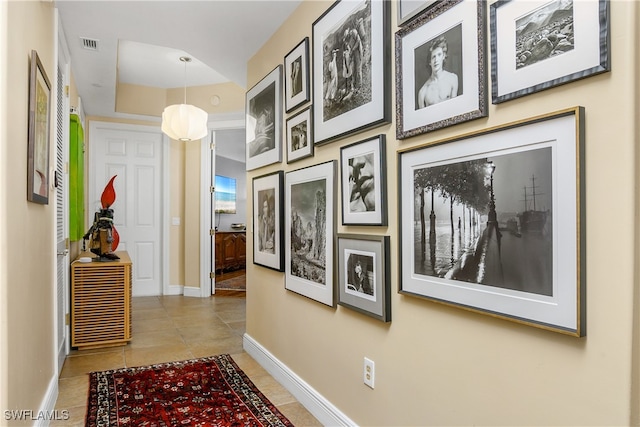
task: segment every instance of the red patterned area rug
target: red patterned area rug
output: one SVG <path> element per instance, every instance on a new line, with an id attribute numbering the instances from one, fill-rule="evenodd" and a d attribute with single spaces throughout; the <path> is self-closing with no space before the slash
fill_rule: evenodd
<path id="1" fill-rule="evenodd" d="M 147 366 L 90 373 L 89 395 L 86 426 L 146 426 L 150 427 L 177 426 L 292 426 L 291 422 L 260 392 L 229 355 L 225 354 L 198 359 Z"/>

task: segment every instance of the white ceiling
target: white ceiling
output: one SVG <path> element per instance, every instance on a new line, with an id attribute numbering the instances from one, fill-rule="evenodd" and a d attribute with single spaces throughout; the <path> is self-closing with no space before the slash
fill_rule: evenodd
<path id="1" fill-rule="evenodd" d="M 178 59 L 182 56 L 192 57 L 192 61 L 186 65 L 186 86 L 197 86 L 229 82 L 233 82 L 246 89 L 247 62 L 303 0 L 227 0 L 171 1 L 155 0 L 131 1 L 55 0 L 69 49 L 72 71 L 84 112 L 89 115 L 117 118 L 140 118 L 160 121 L 155 117 L 143 117 L 115 112 L 116 81 L 160 88 L 176 88 L 185 86 L 185 64 Z M 96 40 L 97 50 L 85 50 L 82 38 Z"/>

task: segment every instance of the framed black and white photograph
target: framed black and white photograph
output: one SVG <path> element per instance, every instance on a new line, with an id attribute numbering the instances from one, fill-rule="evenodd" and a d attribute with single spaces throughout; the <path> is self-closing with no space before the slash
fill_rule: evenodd
<path id="1" fill-rule="evenodd" d="M 38 204 L 48 204 L 49 198 L 49 164 L 51 101 L 51 85 L 43 65 L 36 51 L 32 49 L 30 58 L 29 93 L 28 141 L 27 200 Z"/>
<path id="2" fill-rule="evenodd" d="M 309 38 L 305 36 L 305 39 L 301 42 L 290 52 L 284 57 L 285 79 L 285 102 L 286 112 L 288 113 L 310 100 L 310 86 L 309 63 Z"/>
<path id="3" fill-rule="evenodd" d="M 386 180 L 386 146 L 385 135 L 381 134 L 371 138 L 342 147 L 340 159 L 341 167 L 342 218 L 342 225 L 387 225 Z"/>
<path id="4" fill-rule="evenodd" d="M 334 238 L 336 229 L 335 216 L 336 197 L 334 192 L 336 177 L 336 161 L 331 161 L 288 172 L 285 176 L 285 263 L 285 288 L 292 291 L 329 306 L 335 306 L 334 266 Z"/>
<path id="5" fill-rule="evenodd" d="M 253 248 L 253 263 L 279 271 L 284 271 L 284 255 L 283 246 L 284 238 L 283 217 L 284 199 L 283 195 L 284 183 L 284 171 L 280 171 L 273 173 L 253 178 L 252 192 L 253 196 L 253 233 L 254 237 Z"/>
<path id="6" fill-rule="evenodd" d="M 496 104 L 537 92 L 610 70 L 610 54 L 609 37 L 610 29 L 608 0 L 581 1 L 577 0 L 551 0 L 519 2 L 502 0 L 490 5 L 490 13 L 492 80 L 492 102 Z"/>
<path id="7" fill-rule="evenodd" d="M 398 26 L 404 25 L 419 14 L 419 13 L 438 2 L 440 0 L 397 0 L 397 22 Z"/>
<path id="8" fill-rule="evenodd" d="M 434 5 L 396 33 L 396 139 L 404 139 L 441 128 L 488 116 L 485 56 L 484 52 L 486 38 L 484 1 L 446 1 Z"/>
<path id="9" fill-rule="evenodd" d="M 338 304 L 385 322 L 391 321 L 390 284 L 390 271 L 388 267 L 389 251 L 389 236 L 360 235 L 350 234 L 337 234 L 337 259 L 336 263 L 338 272 Z"/>
<path id="10" fill-rule="evenodd" d="M 246 171 L 282 161 L 282 92 L 281 88 L 282 76 L 282 66 L 279 65 L 247 92 L 245 105 L 246 125 Z"/>
<path id="11" fill-rule="evenodd" d="M 313 60 L 314 138 L 315 144 L 322 144 L 390 121 L 390 85 L 388 81 L 390 77 L 390 23 L 389 14 L 390 2 L 364 0 L 360 1 L 337 1 L 313 24 L 313 37 L 312 52 Z"/>
<path id="12" fill-rule="evenodd" d="M 399 152 L 400 223 L 400 293 L 423 297 L 431 300 L 573 336 L 585 336 L 585 329 L 584 194 L 584 110 L 580 107 L 565 110 L 448 140 L 443 144 L 416 147 Z"/>
<path id="13" fill-rule="evenodd" d="M 296 115 L 287 119 L 286 123 L 287 143 L 287 162 L 290 163 L 308 157 L 313 156 L 314 152 L 313 133 L 311 107 L 307 107 Z"/>

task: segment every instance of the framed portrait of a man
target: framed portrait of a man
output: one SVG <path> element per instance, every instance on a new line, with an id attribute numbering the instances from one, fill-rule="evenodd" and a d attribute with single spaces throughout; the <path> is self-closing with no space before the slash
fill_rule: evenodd
<path id="1" fill-rule="evenodd" d="M 284 254 L 282 249 L 283 237 L 283 190 L 284 174 L 281 170 L 277 172 L 253 178 L 253 232 L 254 236 L 253 249 L 253 263 L 279 271 L 284 271 Z"/>
<path id="2" fill-rule="evenodd" d="M 246 127 L 246 171 L 251 170 L 274 163 L 280 162 L 282 158 L 282 83 L 282 66 L 279 65 L 247 92 L 245 105 Z"/>
<path id="3" fill-rule="evenodd" d="M 450 1 L 435 4 L 396 33 L 396 112 L 397 120 L 396 135 L 399 140 L 477 118 L 486 117 L 487 113 L 486 66 L 484 50 L 486 36 L 484 19 L 485 13 L 483 1 Z"/>
<path id="4" fill-rule="evenodd" d="M 390 68 L 390 46 L 389 41 L 390 23 L 389 14 L 390 2 L 362 0 L 360 1 L 336 1 L 313 25 L 313 41 L 312 45 L 314 117 L 314 140 L 316 144 L 322 144 L 390 121 L 390 86 L 389 82 Z"/>

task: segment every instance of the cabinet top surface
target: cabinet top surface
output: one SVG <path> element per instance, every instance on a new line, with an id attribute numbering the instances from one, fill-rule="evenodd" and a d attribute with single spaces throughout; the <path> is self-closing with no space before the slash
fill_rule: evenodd
<path id="1" fill-rule="evenodd" d="M 95 267 L 113 265 L 121 265 L 132 264 L 131 260 L 127 251 L 116 251 L 115 254 L 121 258 L 118 260 L 99 261 L 96 259 L 100 258 L 95 254 L 91 252 L 84 252 L 80 253 L 76 259 L 71 263 L 76 267 L 88 267 L 86 268 Z M 88 257 L 93 259 L 92 262 L 83 263 L 78 260 L 83 257 Z"/>

